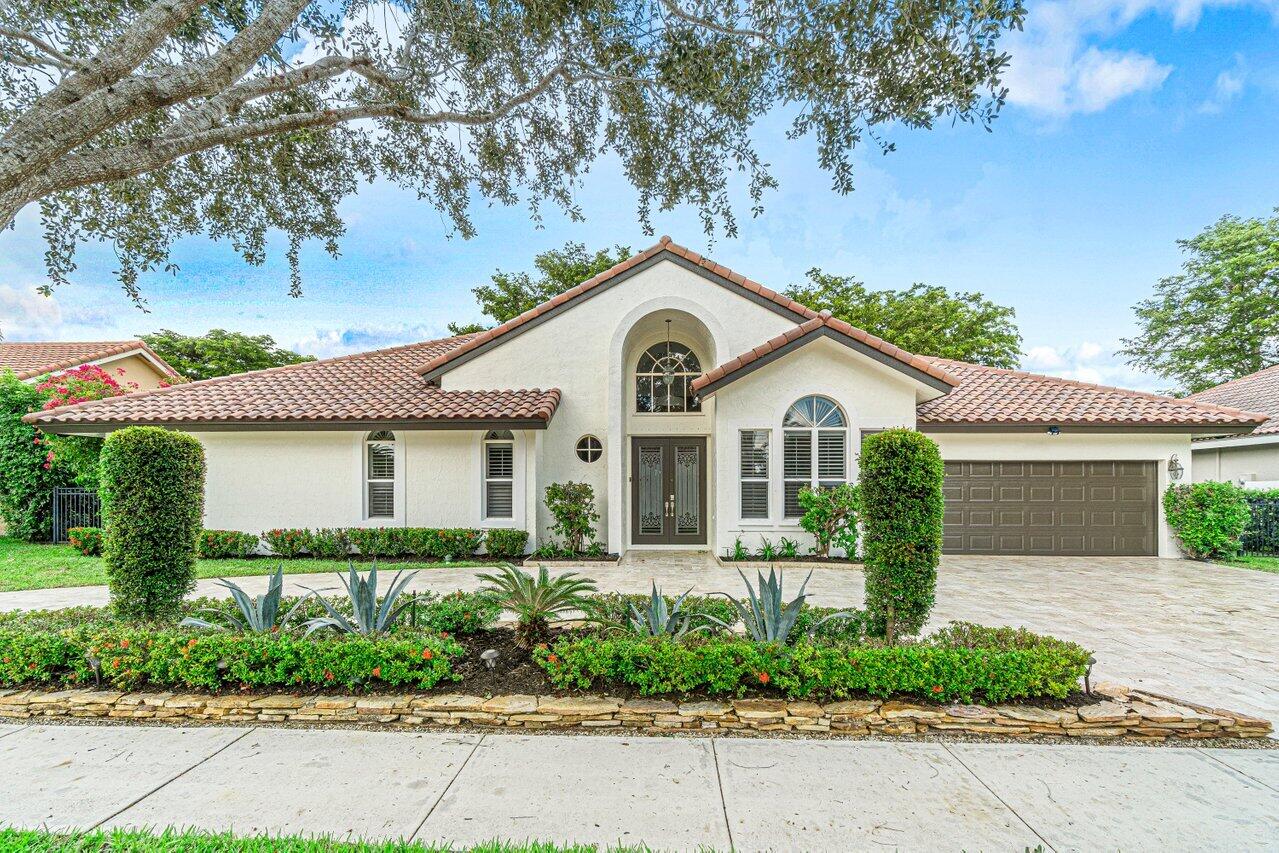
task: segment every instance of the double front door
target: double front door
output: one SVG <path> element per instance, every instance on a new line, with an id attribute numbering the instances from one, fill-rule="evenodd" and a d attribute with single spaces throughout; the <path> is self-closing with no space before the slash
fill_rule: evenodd
<path id="1" fill-rule="evenodd" d="M 632 544 L 704 545 L 707 541 L 706 496 L 706 437 L 631 437 L 631 516 Z"/>

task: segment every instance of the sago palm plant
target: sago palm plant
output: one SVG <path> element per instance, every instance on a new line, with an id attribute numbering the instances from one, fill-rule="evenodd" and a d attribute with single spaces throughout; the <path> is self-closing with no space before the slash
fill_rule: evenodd
<path id="1" fill-rule="evenodd" d="M 550 622 L 572 611 L 584 610 L 590 605 L 585 595 L 596 592 L 595 582 L 570 571 L 552 578 L 545 566 L 540 566 L 536 577 L 509 564 L 502 564 L 495 573 L 479 574 L 479 578 L 487 584 L 485 588 L 504 609 L 513 611 L 517 615 L 516 642 L 521 648 L 530 648 L 548 638 Z"/>

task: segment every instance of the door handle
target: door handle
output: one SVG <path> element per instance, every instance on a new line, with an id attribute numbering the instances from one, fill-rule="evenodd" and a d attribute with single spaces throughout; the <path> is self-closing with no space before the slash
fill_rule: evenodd
<path id="1" fill-rule="evenodd" d="M 668 498 L 667 503 L 667 515 L 671 517 L 675 517 L 675 495 L 671 494 Z"/>

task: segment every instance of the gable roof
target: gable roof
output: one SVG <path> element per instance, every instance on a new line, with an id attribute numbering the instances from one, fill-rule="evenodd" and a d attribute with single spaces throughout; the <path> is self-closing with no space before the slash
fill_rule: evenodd
<path id="1" fill-rule="evenodd" d="M 52 431 L 98 430 L 133 424 L 154 424 L 207 429 L 254 428 L 350 428 L 358 425 L 433 428 L 475 428 L 496 424 L 520 428 L 544 428 L 551 419 L 560 400 L 559 389 L 523 389 L 448 391 L 428 387 L 414 369 L 423 361 L 465 343 L 469 336 L 462 336 L 221 377 L 48 410 L 26 416 L 25 420 Z"/>
<path id="2" fill-rule="evenodd" d="M 418 372 L 430 380 L 488 349 L 500 344 L 590 297 L 663 260 L 669 260 L 798 323 L 817 317 L 817 312 L 736 272 L 671 241 L 668 236 L 663 236 L 658 243 L 495 328 L 479 333 L 462 345 L 446 353 L 439 354 L 422 365 Z"/>
<path id="3" fill-rule="evenodd" d="M 1254 431 L 1254 435 L 1279 434 L 1279 365 L 1274 365 L 1255 373 L 1232 380 L 1189 396 L 1185 399 L 1227 406 L 1234 406 L 1265 413 L 1272 416 Z"/>
<path id="4" fill-rule="evenodd" d="M 829 311 L 822 311 L 811 319 L 708 371 L 694 380 L 692 386 L 695 393 L 705 396 L 792 351 L 822 337 L 826 337 L 893 367 L 943 392 L 948 392 L 959 382 L 943 368 L 928 360 L 912 354 L 832 316 Z"/>
<path id="5" fill-rule="evenodd" d="M 955 377 L 959 382 L 950 394 L 922 403 L 917 408 L 917 426 L 922 430 L 987 428 L 998 429 L 1053 426 L 1146 428 L 1151 429 L 1201 429 L 1218 432 L 1248 432 L 1267 419 L 1267 415 L 1217 405 L 1024 372 L 991 367 L 935 357 L 923 357 Z"/>
<path id="6" fill-rule="evenodd" d="M 41 342 L 0 343 L 0 369 L 12 368 L 20 381 L 102 360 L 134 353 L 141 355 L 154 365 L 160 372 L 176 377 L 178 373 L 143 341 L 139 340 L 117 341 Z"/>

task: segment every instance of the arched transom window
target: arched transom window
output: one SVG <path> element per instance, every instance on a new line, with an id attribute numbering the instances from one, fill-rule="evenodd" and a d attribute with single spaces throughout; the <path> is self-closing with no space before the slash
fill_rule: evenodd
<path id="1" fill-rule="evenodd" d="M 387 430 L 380 430 L 368 434 L 365 441 L 366 513 L 368 518 L 393 518 L 395 514 L 395 434 Z"/>
<path id="2" fill-rule="evenodd" d="M 700 412 L 700 404 L 693 393 L 691 386 L 693 380 L 702 373 L 699 360 L 688 346 L 667 340 L 651 347 L 640 356 L 636 371 L 636 411 L 642 413 Z"/>
<path id="3" fill-rule="evenodd" d="M 798 500 L 799 492 L 805 487 L 833 486 L 847 481 L 847 423 L 843 413 L 836 403 L 824 397 L 811 395 L 800 399 L 789 408 L 783 420 L 783 443 L 784 515 L 788 518 L 796 518 L 804 515 Z"/>

